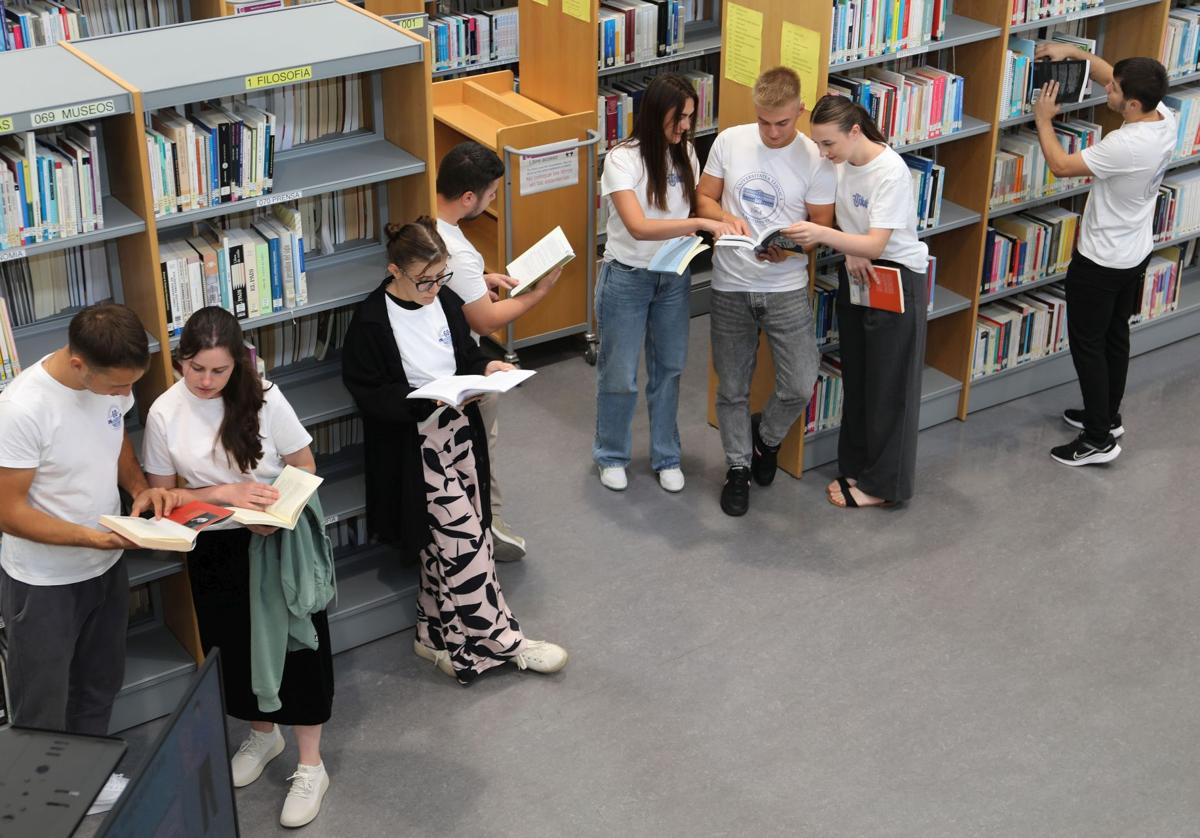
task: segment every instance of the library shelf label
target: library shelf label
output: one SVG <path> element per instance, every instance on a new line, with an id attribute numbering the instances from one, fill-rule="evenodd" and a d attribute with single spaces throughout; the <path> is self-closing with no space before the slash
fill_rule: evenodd
<path id="1" fill-rule="evenodd" d="M 59 123 L 76 121 L 109 115 L 115 112 L 116 106 L 114 99 L 107 99 L 76 105 L 57 108 L 31 113 L 31 122 L 34 127 L 42 127 Z"/>
<path id="2" fill-rule="evenodd" d="M 0 117 L 0 132 L 13 132 L 13 120 L 11 116 Z"/>
<path id="3" fill-rule="evenodd" d="M 256 207 L 263 207 L 300 199 L 302 196 L 302 190 L 293 190 L 287 192 L 275 194 L 257 199 L 256 203 Z"/>
<path id="4" fill-rule="evenodd" d="M 19 259 L 24 259 L 26 256 L 26 250 L 23 248 L 17 248 L 13 249 L 8 249 L 0 250 L 0 263 L 6 262 Z"/>
<path id="5" fill-rule="evenodd" d="M 578 149 L 574 147 L 555 151 L 552 144 L 542 153 L 523 155 L 520 164 L 520 192 L 522 196 L 548 191 L 577 184 L 579 180 Z"/>
<path id="6" fill-rule="evenodd" d="M 423 30 L 426 25 L 426 16 L 422 14 L 410 17 L 398 18 L 392 21 L 398 26 L 403 29 L 410 30 Z"/>
<path id="7" fill-rule="evenodd" d="M 312 66 L 308 65 L 250 75 L 245 77 L 245 90 L 252 90 L 276 86 L 300 83 L 312 80 L 313 76 Z"/>

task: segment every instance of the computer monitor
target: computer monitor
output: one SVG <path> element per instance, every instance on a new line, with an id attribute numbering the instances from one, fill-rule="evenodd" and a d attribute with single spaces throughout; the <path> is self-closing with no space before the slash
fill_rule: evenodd
<path id="1" fill-rule="evenodd" d="M 174 838 L 236 838 L 240 835 L 232 782 L 218 650 L 213 649 L 156 741 L 151 753 L 101 826 L 97 836 L 152 838 L 167 836 Z"/>

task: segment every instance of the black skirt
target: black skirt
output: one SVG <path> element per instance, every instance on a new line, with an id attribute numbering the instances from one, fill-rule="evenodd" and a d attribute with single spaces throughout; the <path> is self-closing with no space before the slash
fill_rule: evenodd
<path id="1" fill-rule="evenodd" d="M 187 561 L 202 646 L 206 653 L 214 647 L 220 647 L 226 711 L 233 716 L 246 721 L 265 721 L 291 725 L 317 725 L 329 721 L 334 691 L 333 668 L 327 615 L 325 611 L 314 614 L 312 620 L 319 642 L 318 650 L 303 649 L 287 652 L 279 694 L 281 709 L 270 713 L 260 712 L 252 687 L 250 667 L 249 544 L 251 533 L 243 528 L 200 533 Z"/>

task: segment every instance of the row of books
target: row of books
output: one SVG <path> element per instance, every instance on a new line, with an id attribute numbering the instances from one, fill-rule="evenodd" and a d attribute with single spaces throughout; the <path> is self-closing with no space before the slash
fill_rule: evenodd
<path id="1" fill-rule="evenodd" d="M 346 448 L 362 444 L 364 440 L 363 424 L 360 416 L 349 416 L 314 425 L 307 429 L 313 438 L 312 447 L 315 456 L 329 456 L 337 454 Z"/>
<path id="2" fill-rule="evenodd" d="M 1177 77 L 1193 73 L 1200 69 L 1200 6 L 1170 9 L 1160 58 L 1170 77 Z"/>
<path id="3" fill-rule="evenodd" d="M 364 77 L 359 73 L 340 77 L 272 88 L 243 96 L 240 101 L 276 116 L 277 126 L 274 149 L 278 151 L 286 150 L 331 136 L 359 131 L 368 120 L 364 119 Z"/>
<path id="4" fill-rule="evenodd" d="M 929 229 L 936 226 L 940 220 L 945 178 L 945 167 L 935 163 L 930 159 L 914 153 L 907 153 L 901 155 L 910 170 L 912 177 L 913 191 L 916 202 L 917 225 L 919 230 Z"/>
<path id="5" fill-rule="evenodd" d="M 365 514 L 338 521 L 327 527 L 326 532 L 333 548 L 350 548 L 367 545 L 368 539 Z"/>
<path id="6" fill-rule="evenodd" d="M 52 131 L 14 133 L 0 138 L 0 250 L 92 232 L 104 227 L 99 129 L 96 123 L 80 121 Z"/>
<path id="7" fill-rule="evenodd" d="M 1011 0 L 1011 12 L 1010 23 L 1017 24 L 1046 20 L 1063 15 L 1079 12 L 1103 6 L 1103 0 Z"/>
<path id="8" fill-rule="evenodd" d="M 1039 91 L 1045 77 L 1060 81 L 1058 100 L 1061 104 L 1080 102 L 1090 91 L 1090 67 L 1084 61 L 1067 61 L 1051 62 L 1035 59 L 1037 41 L 1011 34 L 1008 44 L 1002 78 L 1000 113 L 1001 119 L 1013 118 L 1032 112 L 1035 91 Z M 1096 49 L 1096 40 L 1055 31 L 1048 40 L 1071 44 L 1093 54 Z"/>
<path id="9" fill-rule="evenodd" d="M 1069 264 L 1080 226 L 1080 214 L 1058 206 L 1047 206 L 993 219 L 986 233 L 981 293 L 987 294 L 1009 288 L 1014 288 L 1065 272 Z"/>
<path id="10" fill-rule="evenodd" d="M 1138 296 L 1138 306 L 1129 323 L 1133 324 L 1155 319 L 1178 309 L 1180 288 L 1183 274 L 1181 249 L 1177 247 L 1169 247 L 1156 252 L 1152 257 L 1142 281 Z"/>
<path id="11" fill-rule="evenodd" d="M 680 0 L 604 0 L 599 9 L 598 68 L 603 69 L 648 61 L 655 58 L 677 54 L 684 48 L 686 15 L 685 4 Z"/>
<path id="12" fill-rule="evenodd" d="M 598 131 L 604 139 L 606 149 L 611 148 L 632 134 L 641 99 L 653 76 L 637 79 L 620 80 L 600 88 L 597 103 Z M 693 132 L 705 130 L 715 127 L 716 115 L 715 99 L 716 85 L 712 74 L 697 70 L 685 70 L 679 73 L 688 79 L 697 93 L 699 102 L 693 124 Z"/>
<path id="13" fill-rule="evenodd" d="M 93 244 L 40 255 L 27 259 L 0 263 L 0 294 L 7 302 L 13 325 L 20 327 L 69 311 L 113 298 L 104 244 Z"/>
<path id="14" fill-rule="evenodd" d="M 822 355 L 812 396 L 806 408 L 805 425 L 806 433 L 814 433 L 838 427 L 841 423 L 843 400 L 843 392 L 840 356 L 835 352 Z"/>
<path id="15" fill-rule="evenodd" d="M 994 163 L 990 204 L 992 208 L 1056 194 L 1090 182 L 1091 178 L 1058 178 L 1050 170 L 1044 158 L 1036 132 L 1030 129 L 1019 129 L 1000 134 Z M 1102 130 L 1098 124 L 1076 119 L 1053 122 L 1054 132 L 1062 148 L 1069 154 L 1077 153 L 1099 142 Z"/>
<path id="16" fill-rule="evenodd" d="M 373 186 L 362 186 L 335 192 L 301 198 L 296 204 L 305 238 L 305 245 L 309 253 L 333 254 L 338 247 L 352 243 L 370 241 L 376 239 L 376 192 Z"/>
<path id="17" fill-rule="evenodd" d="M 221 228 L 213 224 L 204 224 L 199 236 L 160 243 L 160 267 L 169 333 L 178 335 L 193 312 L 205 306 L 218 305 L 244 320 L 304 305 L 307 301 L 303 238 L 298 210 L 277 204 L 271 211 L 259 214 L 244 227 Z"/>
<path id="18" fill-rule="evenodd" d="M 964 81 L 961 76 L 926 64 L 905 69 L 898 66 L 893 69 L 869 67 L 860 75 L 833 74 L 829 76 L 828 92 L 845 96 L 862 105 L 869 111 L 882 132 L 892 145 L 903 145 L 944 136 L 962 127 Z"/>
<path id="19" fill-rule="evenodd" d="M 1163 99 L 1164 104 L 1177 113 L 1177 135 L 1175 148 L 1173 154 L 1174 159 L 1184 159 L 1200 153 L 1200 86 L 1185 86 L 1170 91 Z"/>
<path id="20" fill-rule="evenodd" d="M 942 0 L 833 0 L 833 8 L 830 64 L 837 64 L 886 54 L 919 47 L 941 38 L 944 34 L 949 3 Z"/>
<path id="21" fill-rule="evenodd" d="M 264 370 L 268 372 L 309 360 L 320 362 L 333 355 L 343 345 L 346 333 L 354 312 L 353 306 L 325 311 L 276 324 L 245 330 L 245 338 L 255 357 L 262 360 Z"/>
<path id="22" fill-rule="evenodd" d="M 13 334 L 13 325 L 5 299 L 0 299 L 0 390 L 4 389 L 8 383 L 20 373 L 21 367 L 16 344 Z"/>
<path id="23" fill-rule="evenodd" d="M 478 64 L 501 61 L 516 61 L 518 57 L 519 39 L 519 24 L 518 9 L 513 7 L 491 11 L 475 10 L 465 13 L 430 16 L 428 23 L 428 35 L 433 51 L 433 69 L 437 71 L 463 68 Z"/>
<path id="24" fill-rule="evenodd" d="M 816 326 L 816 335 L 818 347 L 839 343 L 838 324 L 836 310 L 836 300 L 839 279 L 836 270 L 820 269 L 815 277 L 813 295 L 814 319 Z"/>
<path id="25" fill-rule="evenodd" d="M 0 0 L 0 51 L 51 45 L 61 41 L 79 40 L 90 35 L 86 17 L 78 8 L 56 0 Z"/>
<path id="26" fill-rule="evenodd" d="M 1155 242 L 1161 242 L 1200 231 L 1200 169 L 1191 169 L 1185 171 L 1172 173 L 1162 181 L 1157 194 L 1155 212 L 1153 220 L 1153 233 Z"/>

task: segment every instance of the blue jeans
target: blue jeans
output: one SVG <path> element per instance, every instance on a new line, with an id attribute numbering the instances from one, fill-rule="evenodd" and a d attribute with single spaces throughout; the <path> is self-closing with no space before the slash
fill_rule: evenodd
<path id="1" fill-rule="evenodd" d="M 625 467 L 630 463 L 632 446 L 631 427 L 638 396 L 637 376 L 641 349 L 644 341 L 647 372 L 646 397 L 650 423 L 651 464 L 655 471 L 680 467 L 680 440 L 677 423 L 680 378 L 686 361 L 690 308 L 690 271 L 682 276 L 629 267 L 615 261 L 607 261 L 602 267 L 596 289 L 595 306 L 600 340 L 597 367 L 597 419 L 593 458 L 600 467 Z"/>

